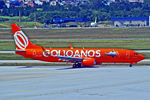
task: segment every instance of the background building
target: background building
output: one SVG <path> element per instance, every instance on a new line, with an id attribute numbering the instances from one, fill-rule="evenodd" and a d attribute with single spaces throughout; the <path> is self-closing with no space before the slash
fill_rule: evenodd
<path id="1" fill-rule="evenodd" d="M 144 3 L 144 0 L 127 0 L 130 2 L 135 2 Z"/>
<path id="2" fill-rule="evenodd" d="M 119 27 L 127 26 L 125 27 L 132 26 L 150 26 L 150 17 L 113 17 L 115 18 L 111 18 L 111 22 L 112 20 L 114 24 L 114 26 Z"/>

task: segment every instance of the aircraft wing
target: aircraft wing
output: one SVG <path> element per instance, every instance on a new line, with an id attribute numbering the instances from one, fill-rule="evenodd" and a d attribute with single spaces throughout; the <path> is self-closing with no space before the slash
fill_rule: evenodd
<path id="1" fill-rule="evenodd" d="M 60 58 L 60 60 L 70 61 L 81 62 L 82 62 L 83 58 L 84 60 L 85 58 L 76 57 L 72 57 L 62 56 L 54 56 L 52 57 L 56 57 Z"/>

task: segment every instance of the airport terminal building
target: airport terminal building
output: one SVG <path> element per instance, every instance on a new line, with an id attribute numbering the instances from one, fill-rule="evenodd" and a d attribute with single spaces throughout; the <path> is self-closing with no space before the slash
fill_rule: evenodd
<path id="1" fill-rule="evenodd" d="M 119 27 L 123 27 L 136 26 L 141 27 L 142 25 L 142 27 L 146 26 L 150 26 L 150 16 L 148 17 L 115 17 L 111 18 L 111 22 L 112 20 L 114 24 L 114 26 Z"/>

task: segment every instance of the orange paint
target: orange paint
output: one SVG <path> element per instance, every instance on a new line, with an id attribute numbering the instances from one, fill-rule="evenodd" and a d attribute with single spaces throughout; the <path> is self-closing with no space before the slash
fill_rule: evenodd
<path id="1" fill-rule="evenodd" d="M 144 59 L 145 59 L 145 57 L 137 52 L 132 50 L 122 49 L 84 49 L 74 49 L 70 43 L 70 47 L 69 49 L 57 48 L 51 48 L 53 49 L 46 48 L 32 44 L 28 38 L 20 29 L 16 24 L 11 24 L 14 37 L 16 45 L 16 54 L 22 55 L 23 56 L 27 58 L 30 58 L 43 61 L 52 62 L 69 62 L 74 63 L 73 67 L 81 67 L 81 65 L 84 66 L 92 66 L 103 63 L 126 63 L 135 64 L 140 61 Z"/>

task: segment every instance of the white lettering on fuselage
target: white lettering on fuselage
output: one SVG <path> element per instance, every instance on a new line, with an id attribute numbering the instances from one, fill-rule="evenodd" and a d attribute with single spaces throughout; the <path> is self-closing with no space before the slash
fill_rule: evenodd
<path id="1" fill-rule="evenodd" d="M 101 55 L 100 50 L 47 50 L 43 52 L 43 56 L 45 57 L 52 56 L 59 56 L 74 57 L 100 57 Z"/>

